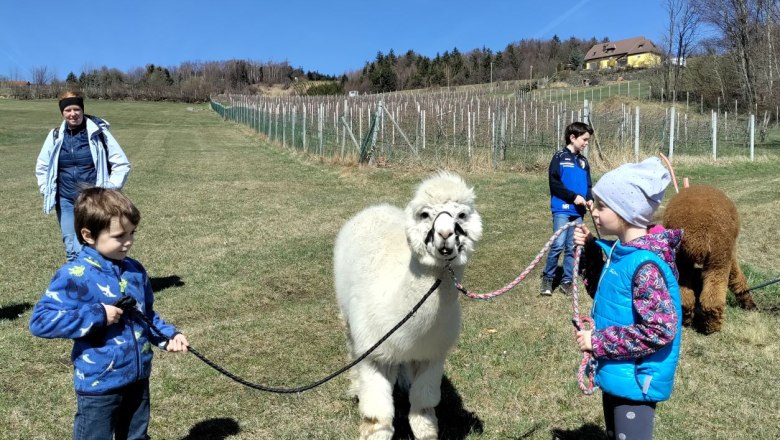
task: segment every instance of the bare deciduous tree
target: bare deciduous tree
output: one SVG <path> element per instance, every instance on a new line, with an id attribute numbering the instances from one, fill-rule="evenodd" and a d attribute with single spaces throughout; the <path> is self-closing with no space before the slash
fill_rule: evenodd
<path id="1" fill-rule="evenodd" d="M 666 51 L 667 60 L 662 70 L 664 90 L 671 97 L 676 97 L 680 84 L 680 77 L 697 37 L 700 21 L 700 17 L 694 3 L 690 0 L 666 0 L 666 7 L 668 22 L 663 44 Z"/>
<path id="2" fill-rule="evenodd" d="M 32 83 L 37 86 L 46 85 L 50 83 L 55 78 L 54 73 L 49 70 L 47 66 L 39 66 L 31 69 L 31 73 Z"/>
<path id="3" fill-rule="evenodd" d="M 721 33 L 724 39 L 724 43 L 734 48 L 733 54 L 741 75 L 743 99 L 752 107 L 755 97 L 755 82 L 753 68 L 753 56 L 755 41 L 756 5 L 764 0 L 693 0 L 701 16 L 703 21 L 717 28 Z"/>

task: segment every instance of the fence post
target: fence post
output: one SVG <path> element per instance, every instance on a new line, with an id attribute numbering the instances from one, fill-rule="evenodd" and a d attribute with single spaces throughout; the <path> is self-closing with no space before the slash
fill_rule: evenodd
<path id="1" fill-rule="evenodd" d="M 294 106 L 292 110 L 291 141 L 291 145 L 294 150 L 296 150 L 297 149 L 295 145 L 295 128 L 296 124 L 297 106 Z"/>
<path id="2" fill-rule="evenodd" d="M 492 160 L 492 165 L 493 169 L 496 169 L 497 165 L 496 154 L 497 147 L 496 149 L 496 136 L 495 117 L 491 119 L 492 125 L 492 156 L 491 154 Z"/>
<path id="3" fill-rule="evenodd" d="M 281 104 L 277 104 L 276 108 L 275 119 L 275 129 L 274 127 L 275 133 L 275 141 L 279 143 L 279 118 L 282 110 L 281 108 Z"/>
<path id="4" fill-rule="evenodd" d="M 674 142 L 675 124 L 675 120 L 676 110 L 674 106 L 672 106 L 670 115 L 669 146 L 668 157 L 670 161 L 673 159 L 674 149 Z"/>
<path id="5" fill-rule="evenodd" d="M 472 118 L 471 116 L 472 114 L 470 110 L 467 113 L 467 139 L 468 153 L 468 157 L 471 158 L 472 154 L 472 148 L 471 144 L 472 140 L 471 138 L 472 134 L 471 130 Z"/>
<path id="6" fill-rule="evenodd" d="M 508 111 L 505 111 L 501 118 L 500 137 L 501 158 L 502 162 L 506 160 L 506 148 L 507 150 L 506 133 Z"/>
<path id="7" fill-rule="evenodd" d="M 419 153 L 416 148 L 408 139 L 408 138 L 403 131 L 398 123 L 389 110 L 387 110 L 386 106 L 382 106 L 387 115 L 390 119 L 393 125 L 394 130 L 397 128 L 400 134 L 411 150 L 415 155 L 418 161 L 420 160 Z M 453 118 L 453 131 L 455 124 L 455 122 Z M 454 130 L 453 134 L 454 135 Z"/>
<path id="8" fill-rule="evenodd" d="M 422 110 L 422 149 L 424 150 L 426 147 L 426 110 Z"/>
<path id="9" fill-rule="evenodd" d="M 713 160 L 717 160 L 717 113 L 713 111 L 712 114 L 712 152 Z"/>
<path id="10" fill-rule="evenodd" d="M 640 147 L 639 142 L 640 137 L 639 134 L 640 110 L 640 106 L 636 106 L 635 111 L 634 137 L 634 149 L 635 161 L 638 162 L 639 160 L 639 151 Z"/>
<path id="11" fill-rule="evenodd" d="M 286 118 L 287 114 L 287 107 L 285 104 L 282 108 L 282 144 L 285 148 L 286 146 L 286 128 L 287 122 Z"/>
<path id="12" fill-rule="evenodd" d="M 318 154 L 321 155 L 323 154 L 323 140 L 324 110 L 324 104 L 321 103 L 319 107 L 318 116 L 318 129 L 319 145 L 319 149 Z"/>
<path id="13" fill-rule="evenodd" d="M 751 113 L 749 117 L 749 122 L 750 144 L 750 160 L 754 162 L 754 156 L 755 134 L 755 115 Z"/>
<path id="14" fill-rule="evenodd" d="M 360 145 L 355 138 L 351 128 L 348 124 L 345 117 L 341 116 L 340 120 L 342 124 L 344 127 L 344 131 L 348 133 L 352 141 L 356 148 L 358 155 L 360 155 L 361 151 Z M 342 159 L 344 156 L 344 152 L 342 152 Z"/>

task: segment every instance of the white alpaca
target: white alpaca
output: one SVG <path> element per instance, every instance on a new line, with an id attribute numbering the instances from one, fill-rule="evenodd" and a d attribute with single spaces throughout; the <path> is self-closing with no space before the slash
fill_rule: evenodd
<path id="1" fill-rule="evenodd" d="M 459 176 L 446 172 L 439 172 L 423 182 L 405 210 L 385 204 L 367 208 L 348 221 L 337 236 L 334 252 L 335 287 L 342 316 L 347 326 L 349 355 L 353 359 L 363 354 L 403 318 L 431 287 L 437 278 L 443 282 L 412 318 L 399 329 L 375 351 L 352 370 L 350 394 L 359 398 L 359 409 L 363 419 L 360 429 L 360 439 L 389 440 L 393 437 L 393 387 L 400 374 L 408 385 L 410 405 L 409 422 L 416 439 L 437 439 L 438 424 L 434 409 L 440 401 L 440 388 L 446 354 L 454 345 L 460 332 L 460 309 L 457 292 L 445 265 L 450 263 L 458 278 L 462 276 L 465 265 L 482 233 L 481 217 L 474 207 L 474 193 Z"/>

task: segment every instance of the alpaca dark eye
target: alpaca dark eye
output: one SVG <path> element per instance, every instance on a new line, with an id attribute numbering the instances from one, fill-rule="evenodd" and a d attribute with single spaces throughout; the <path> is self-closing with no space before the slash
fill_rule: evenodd
<path id="1" fill-rule="evenodd" d="M 427 212 L 421 212 L 419 215 L 420 218 L 422 219 L 426 219 L 430 218 L 430 214 Z"/>
<path id="2" fill-rule="evenodd" d="M 467 215 L 465 212 L 461 212 L 458 216 L 458 217 L 460 220 L 464 220 L 466 219 Z"/>

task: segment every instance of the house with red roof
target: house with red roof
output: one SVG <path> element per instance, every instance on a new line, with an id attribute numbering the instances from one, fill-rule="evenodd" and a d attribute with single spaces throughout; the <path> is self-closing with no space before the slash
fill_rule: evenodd
<path id="1" fill-rule="evenodd" d="M 651 41 L 642 36 L 611 42 L 600 43 L 593 46 L 587 53 L 584 59 L 585 70 L 597 70 L 632 67 L 633 68 L 643 68 L 654 67 L 660 65 L 662 61 L 662 51 Z"/>

